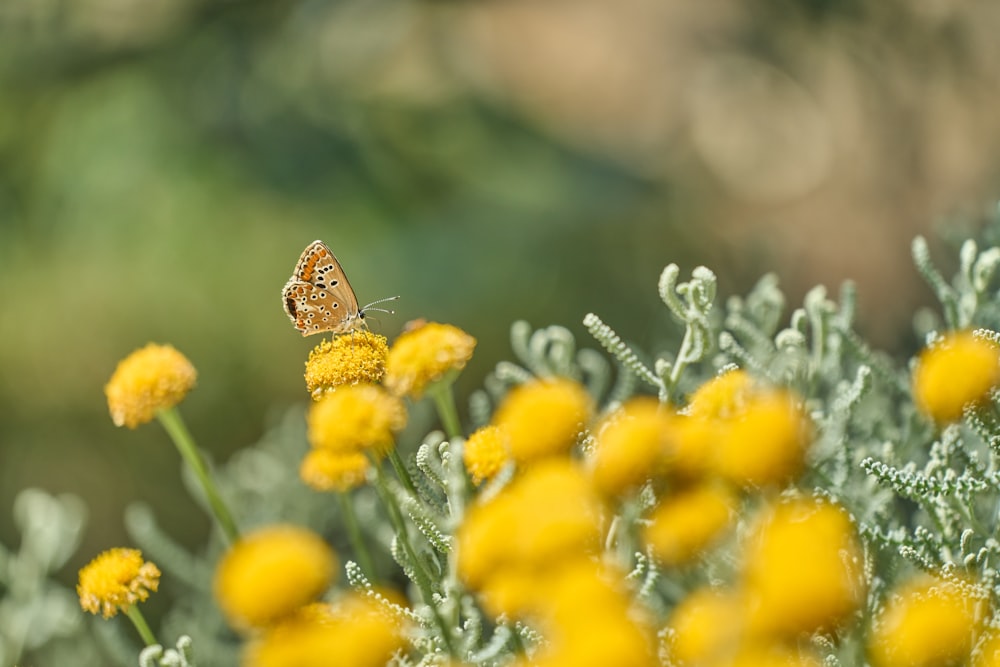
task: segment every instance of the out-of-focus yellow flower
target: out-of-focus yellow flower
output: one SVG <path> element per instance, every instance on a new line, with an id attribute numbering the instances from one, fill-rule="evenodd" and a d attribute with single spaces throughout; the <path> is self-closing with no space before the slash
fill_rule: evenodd
<path id="1" fill-rule="evenodd" d="M 971 585 L 924 575 L 906 584 L 892 596 L 875 620 L 869 638 L 869 655 L 875 667 L 933 667 L 963 663 L 967 660 L 982 625 L 987 605 Z"/>
<path id="2" fill-rule="evenodd" d="M 349 385 L 341 387 L 312 404 L 308 416 L 308 438 L 313 447 L 329 449 L 341 453 L 356 453 L 368 450 L 379 456 L 384 455 L 393 446 L 395 433 L 406 425 L 406 412 L 402 401 L 374 385 Z"/>
<path id="3" fill-rule="evenodd" d="M 495 426 L 488 425 L 473 432 L 465 443 L 463 451 L 463 461 L 474 483 L 478 484 L 496 475 L 510 459 L 506 439 L 501 429 Z"/>
<path id="4" fill-rule="evenodd" d="M 806 649 L 778 643 L 766 644 L 753 644 L 741 648 L 731 660 L 724 663 L 726 667 L 822 667 L 824 663 L 821 657 Z"/>
<path id="5" fill-rule="evenodd" d="M 655 398 L 642 397 L 630 400 L 595 429 L 596 441 L 589 462 L 593 481 L 599 491 L 608 496 L 616 496 L 630 491 L 657 474 L 668 450 L 672 435 L 671 417 Z"/>
<path id="6" fill-rule="evenodd" d="M 866 587 L 863 571 L 863 553 L 851 520 L 843 509 L 828 501 L 802 498 L 778 504 L 765 511 L 748 537 L 743 570 L 748 625 L 756 633 L 770 636 L 787 637 L 834 629 L 848 619 L 865 599 Z"/>
<path id="7" fill-rule="evenodd" d="M 663 468 L 670 475 L 683 481 L 701 478 L 710 471 L 712 459 L 723 429 L 717 421 L 686 415 L 677 415 L 671 421 L 673 436 L 670 441 L 670 445 L 664 452 Z"/>
<path id="8" fill-rule="evenodd" d="M 328 449 L 318 449 L 314 448 L 305 456 L 300 467 L 300 476 L 304 483 L 318 491 L 336 491 L 343 492 L 363 484 L 366 480 L 366 474 L 371 462 L 366 456 L 359 452 L 342 453 Z"/>
<path id="9" fill-rule="evenodd" d="M 720 431 L 712 466 L 717 473 L 738 484 L 759 486 L 784 482 L 798 474 L 804 466 L 807 449 L 812 440 L 811 422 L 799 407 L 795 398 L 788 392 L 780 390 L 764 390 L 746 400 L 742 410 L 728 419 Z"/>
<path id="10" fill-rule="evenodd" d="M 329 587 L 336 573 L 336 555 L 321 537 L 304 528 L 288 525 L 277 525 L 260 529 L 243 537 L 234 544 L 218 564 L 214 580 L 214 592 L 216 600 L 234 628 L 243 630 L 271 624 L 313 601 Z"/>
<path id="11" fill-rule="evenodd" d="M 961 418 L 965 405 L 977 405 L 987 400 L 992 389 L 1000 384 L 1000 348 L 987 340 L 975 337 L 970 331 L 953 332 L 921 352 L 913 372 L 913 392 L 915 403 L 920 410 L 938 422 L 950 422 Z"/>
<path id="12" fill-rule="evenodd" d="M 653 625 L 632 604 L 632 597 L 622 573 L 590 557 L 568 555 L 560 565 L 543 576 L 523 579 L 523 588 L 517 592 L 503 576 L 498 580 L 500 592 L 509 596 L 496 608 L 514 618 L 525 619 L 537 625 L 547 641 L 547 645 L 532 657 L 531 665 L 588 667 L 593 666 L 653 667 L 656 663 Z M 499 592 L 491 585 L 491 592 Z"/>
<path id="13" fill-rule="evenodd" d="M 420 397 L 429 384 L 442 378 L 450 372 L 461 370 L 471 358 L 476 344 L 476 339 L 457 327 L 447 324 L 427 323 L 401 333 L 389 351 L 384 384 L 394 395 Z"/>
<path id="14" fill-rule="evenodd" d="M 195 369 L 187 358 L 170 345 L 159 345 L 151 343 L 133 352 L 120 362 L 105 388 L 110 413 L 115 425 L 131 428 L 151 421 L 160 410 L 171 408 L 181 401 L 195 385 L 197 374 Z"/>
<path id="15" fill-rule="evenodd" d="M 347 336 L 335 336 L 332 341 L 323 340 L 311 351 L 306 365 L 305 378 L 307 389 L 315 400 L 342 385 L 375 384 L 381 380 L 385 372 L 388 345 L 385 337 L 366 330 L 358 330 Z"/>
<path id="16" fill-rule="evenodd" d="M 392 655 L 404 646 L 403 628 L 387 611 L 378 607 L 376 603 L 354 592 L 337 605 L 315 612 L 294 614 L 284 621 L 270 628 L 249 646 L 242 663 L 244 667 L 328 667 L 335 664 L 356 667 L 379 667 L 388 664 Z"/>
<path id="17" fill-rule="evenodd" d="M 676 606 L 667 622 L 669 639 L 666 651 L 670 658 L 667 664 L 685 665 L 728 664 L 722 659 L 734 654 L 740 642 L 743 630 L 742 601 L 735 593 L 725 590 L 705 587 L 692 592 Z"/>
<path id="18" fill-rule="evenodd" d="M 570 554 L 574 557 L 594 552 L 600 544 L 601 528 L 601 503 L 582 471 L 570 460 L 552 459 L 529 469 L 489 502 L 472 506 L 457 533 L 459 575 L 473 588 L 481 588 L 488 578 L 498 576 L 506 571 L 535 573 L 556 566 Z"/>
<path id="19" fill-rule="evenodd" d="M 690 416 L 699 419 L 717 420 L 729 418 L 741 412 L 745 401 L 753 389 L 753 380 L 747 372 L 742 370 L 732 370 L 722 374 L 703 384 L 690 396 L 687 412 Z"/>
<path id="20" fill-rule="evenodd" d="M 512 458 L 520 464 L 565 453 L 576 443 L 577 437 L 591 417 L 593 410 L 593 401 L 580 384 L 569 379 L 552 379 L 548 380 L 532 380 L 511 390 L 497 409 L 494 418 L 494 424 L 501 428 L 507 436 Z"/>
<path id="21" fill-rule="evenodd" d="M 94 614 L 101 613 L 104 618 L 109 618 L 121 611 L 127 611 L 130 606 L 147 599 L 150 591 L 156 591 L 158 587 L 160 572 L 156 565 L 150 562 L 144 562 L 140 551 L 135 549 L 115 548 L 102 553 L 79 571 L 79 580 L 77 591 L 81 606 L 84 610 Z"/>
<path id="22" fill-rule="evenodd" d="M 650 523 L 643 528 L 643 541 L 664 565 L 674 566 L 689 562 L 715 541 L 730 525 L 738 508 L 739 501 L 735 492 L 726 484 L 704 482 L 663 498 L 650 517 Z"/>

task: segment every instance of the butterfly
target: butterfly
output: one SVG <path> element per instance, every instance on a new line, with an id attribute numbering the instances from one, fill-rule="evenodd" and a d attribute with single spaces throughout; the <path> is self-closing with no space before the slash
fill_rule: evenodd
<path id="1" fill-rule="evenodd" d="M 366 327 L 365 314 L 368 310 L 391 313 L 395 311 L 371 307 L 381 303 L 397 299 L 398 296 L 378 300 L 361 308 L 341 265 L 328 246 L 318 239 L 306 247 L 296 265 L 292 276 L 282 290 L 283 307 L 296 328 L 304 336 L 327 332 L 342 334 Z"/>

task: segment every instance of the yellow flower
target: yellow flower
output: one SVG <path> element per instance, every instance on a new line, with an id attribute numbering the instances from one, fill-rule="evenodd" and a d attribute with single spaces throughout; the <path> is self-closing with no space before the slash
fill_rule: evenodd
<path id="1" fill-rule="evenodd" d="M 648 620 L 633 607 L 623 574 L 592 559 L 576 558 L 537 584 L 539 599 L 537 617 L 549 645 L 538 654 L 537 665 L 578 667 L 614 665 L 618 667 L 653 667 L 658 664 L 655 658 L 654 630 Z"/>
<path id="2" fill-rule="evenodd" d="M 533 466 L 490 501 L 472 507 L 457 532 L 459 574 L 472 588 L 480 588 L 490 578 L 508 571 L 536 573 L 558 565 L 566 557 L 595 552 L 600 543 L 601 531 L 601 503 L 582 472 L 570 460 L 555 459 Z"/>
<path id="3" fill-rule="evenodd" d="M 140 551 L 135 549 L 115 548 L 102 553 L 79 571 L 79 581 L 77 589 L 82 609 L 94 614 L 101 612 L 104 618 L 109 618 L 117 614 L 119 610 L 127 611 L 131 605 L 146 600 L 150 591 L 157 591 L 161 571 L 152 562 L 144 562 Z"/>
<path id="4" fill-rule="evenodd" d="M 577 437 L 589 420 L 593 411 L 593 401 L 579 383 L 566 379 L 530 381 L 513 389 L 498 407 L 494 416 L 494 423 L 507 434 L 512 459 L 520 464 L 551 456 L 566 453 L 576 443 Z"/>
<path id="5" fill-rule="evenodd" d="M 655 398 L 637 398 L 629 401 L 618 411 L 605 420 L 596 430 L 596 442 L 589 461 L 594 484 L 601 493 L 610 496 L 623 494 L 637 487 L 656 474 L 671 444 L 672 435 L 671 417 Z"/>
<path id="6" fill-rule="evenodd" d="M 115 425 L 132 428 L 151 421 L 160 410 L 171 408 L 181 401 L 194 386 L 197 374 L 195 369 L 185 356 L 171 346 L 150 343 L 145 347 L 135 351 L 120 362 L 105 388 L 110 413 Z"/>
<path id="7" fill-rule="evenodd" d="M 977 405 L 986 401 L 992 389 L 1000 383 L 1000 349 L 992 342 L 973 336 L 972 332 L 962 331 L 949 334 L 942 340 L 926 348 L 919 357 L 913 372 L 913 393 L 917 408 L 938 422 L 950 422 L 961 418 L 965 405 Z"/>
<path id="8" fill-rule="evenodd" d="M 696 486 L 665 497 L 650 517 L 650 523 L 643 528 L 643 540 L 652 550 L 655 556 L 666 566 L 676 566 L 690 561 L 716 540 L 730 526 L 738 508 L 738 497 L 727 485 L 712 483 L 701 483 Z"/>
<path id="9" fill-rule="evenodd" d="M 703 384 L 690 396 L 687 412 L 691 417 L 713 420 L 726 419 L 743 410 L 743 403 L 753 390 L 753 380 L 745 370 L 732 370 L 722 374 Z"/>
<path id="10" fill-rule="evenodd" d="M 841 507 L 827 501 L 804 498 L 778 504 L 767 510 L 750 533 L 745 549 L 743 572 L 747 609 L 747 621 L 753 632 L 770 636 L 787 637 L 834 629 L 845 622 L 860 606 L 866 595 L 862 549 L 849 516 Z"/>
<path id="11" fill-rule="evenodd" d="M 323 448 L 342 453 L 358 453 L 368 449 L 377 455 L 384 455 L 393 445 L 394 433 L 402 429 L 406 422 L 406 412 L 402 401 L 374 385 L 350 385 L 341 387 L 312 404 L 308 416 L 308 439 L 314 447 Z"/>
<path id="12" fill-rule="evenodd" d="M 919 577 L 905 585 L 888 602 L 876 619 L 869 637 L 869 655 L 875 667 L 932 667 L 962 663 L 967 660 L 984 618 L 985 604 L 970 585 L 949 580 L 938 579 L 928 575 Z"/>
<path id="13" fill-rule="evenodd" d="M 478 484 L 496 475 L 510 459 L 506 442 L 503 432 L 496 426 L 489 425 L 479 429 L 470 435 L 464 446 L 463 455 L 463 461 L 474 483 Z"/>
<path id="14" fill-rule="evenodd" d="M 306 529 L 289 525 L 277 525 L 263 528 L 244 536 L 233 545 L 218 564 L 214 579 L 214 592 L 217 602 L 233 626 L 239 629 L 266 626 L 290 614 L 300 607 L 314 600 L 328 588 L 335 575 L 336 557 L 331 549 L 321 537 Z"/>
<path id="15" fill-rule="evenodd" d="M 349 665 L 353 667 L 379 667 L 389 663 L 392 655 L 404 646 L 403 630 L 397 621 L 373 601 L 357 593 L 352 593 L 337 605 L 295 614 L 286 620 L 270 628 L 257 640 L 249 646 L 242 663 L 244 667 L 328 667 L 332 665 Z"/>
<path id="16" fill-rule="evenodd" d="M 822 667 L 825 663 L 818 655 L 804 648 L 801 649 L 779 643 L 772 644 L 756 644 L 741 648 L 731 660 L 725 663 L 726 667 Z"/>
<path id="17" fill-rule="evenodd" d="M 713 664 L 721 658 L 731 655 L 736 650 L 742 634 L 742 605 L 739 597 L 731 591 L 706 587 L 694 591 L 685 597 L 674 609 L 667 623 L 670 632 L 666 651 L 671 659 L 665 664 L 688 665 Z"/>
<path id="18" fill-rule="evenodd" d="M 306 365 L 305 378 L 307 389 L 315 400 L 341 385 L 372 384 L 379 382 L 384 375 L 388 350 L 387 339 L 383 336 L 372 333 L 366 330 L 353 332 L 348 336 L 335 336 L 332 341 L 323 340 L 311 351 Z"/>
<path id="19" fill-rule="evenodd" d="M 440 379 L 450 372 L 461 370 L 471 358 L 477 339 L 451 324 L 427 323 L 404 332 L 397 338 L 388 354 L 384 384 L 393 395 L 420 397 L 430 383 Z"/>
<path id="20" fill-rule="evenodd" d="M 741 485 L 755 485 L 780 484 L 795 476 L 804 466 L 806 453 L 812 438 L 811 422 L 789 392 L 774 389 L 761 391 L 746 399 L 741 411 L 727 419 L 720 431 L 712 466 L 720 475 Z"/>
<path id="21" fill-rule="evenodd" d="M 300 468 L 300 477 L 309 486 L 318 491 L 336 491 L 343 492 L 363 484 L 366 480 L 366 474 L 371 462 L 364 454 L 356 452 L 342 453 L 327 449 L 313 449 L 305 456 Z"/>

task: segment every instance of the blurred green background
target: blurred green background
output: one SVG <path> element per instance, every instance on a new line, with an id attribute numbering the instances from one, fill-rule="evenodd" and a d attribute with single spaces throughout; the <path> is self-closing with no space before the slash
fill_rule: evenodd
<path id="1" fill-rule="evenodd" d="M 400 293 L 396 316 L 381 316 L 374 329 L 392 338 L 412 317 L 451 322 L 477 336 L 481 345 L 459 388 L 469 392 L 507 351 L 508 327 L 514 319 L 567 326 L 586 340 L 580 321 L 591 310 L 645 350 L 661 349 L 675 330 L 655 293 L 662 266 L 707 264 L 721 276 L 720 294 L 743 293 L 765 270 L 777 271 L 794 304 L 810 286 L 853 278 L 861 285 L 862 329 L 891 350 L 906 346 L 910 312 L 926 298 L 909 260 L 909 240 L 939 219 L 976 220 L 998 189 L 1000 5 L 947 0 L 690 2 L 647 0 L 553 2 L 441 0 L 2 0 L 0 15 L 0 542 L 17 543 L 9 508 L 16 493 L 27 485 L 80 494 L 92 510 L 87 536 L 66 577 L 98 551 L 127 542 L 121 519 L 123 505 L 139 498 L 153 505 L 165 529 L 189 545 L 203 540 L 208 522 L 179 487 L 177 454 L 155 424 L 130 432 L 111 425 L 102 389 L 119 359 L 149 341 L 173 343 L 200 370 L 199 386 L 181 407 L 200 443 L 220 461 L 260 436 L 272 411 L 306 401 L 301 364 L 317 338 L 302 340 L 282 312 L 279 292 L 307 242 L 323 238 L 340 257 L 362 302 Z"/>

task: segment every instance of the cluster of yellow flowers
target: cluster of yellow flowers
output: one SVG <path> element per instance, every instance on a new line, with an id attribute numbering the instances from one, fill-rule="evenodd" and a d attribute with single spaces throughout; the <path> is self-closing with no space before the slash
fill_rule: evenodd
<path id="1" fill-rule="evenodd" d="M 470 503 L 447 549 L 456 576 L 490 616 L 531 626 L 545 640 L 510 659 L 513 666 L 817 666 L 825 660 L 809 637 L 822 635 L 827 645 L 862 627 L 866 658 L 876 667 L 930 667 L 958 664 L 1000 666 L 1000 634 L 988 628 L 989 597 L 982 585 L 951 572 L 905 579 L 874 605 L 869 603 L 870 563 L 849 512 L 828 498 L 792 488 L 805 467 L 815 428 L 799 397 L 787 390 L 758 382 L 745 371 L 731 370 L 702 385 L 681 407 L 638 396 L 597 420 L 595 403 L 580 383 L 564 378 L 533 379 L 511 390 L 496 409 L 491 423 L 471 434 L 461 450 L 467 476 L 479 486 L 507 467 L 511 481 Z M 262 667 L 384 664 L 406 648 L 413 633 L 401 614 L 365 592 L 335 595 L 323 603 L 337 579 L 338 559 L 322 537 L 300 527 L 279 524 L 237 536 L 216 567 L 214 597 L 233 628 L 247 637 L 244 665 Z M 314 489 L 346 492 L 380 468 L 408 417 L 403 399 L 438 393 L 470 359 L 476 340 L 453 326 L 430 323 L 411 328 L 389 347 L 385 338 L 362 330 L 318 345 L 307 363 L 309 453 L 301 467 L 302 480 Z M 1000 382 L 1000 350 L 988 340 L 960 331 L 929 345 L 913 368 L 913 394 L 917 407 L 937 423 L 948 423 L 985 402 Z M 122 362 L 106 389 L 114 423 L 133 427 L 173 408 L 195 381 L 194 367 L 172 348 L 149 345 Z M 728 545 L 733 574 L 729 582 L 702 586 L 672 599 L 667 617 L 658 621 L 623 568 L 616 544 L 632 540 L 663 568 L 686 569 L 714 547 Z M 107 617 L 126 610 L 150 644 L 134 606 L 157 588 L 160 571 L 134 550 L 114 548 L 80 571 L 79 596 L 84 609 Z M 388 507 L 399 539 L 408 544 L 399 508 Z M 437 615 L 438 630 L 449 636 L 462 630 Z M 437 595 L 415 579 L 432 610 Z"/>

